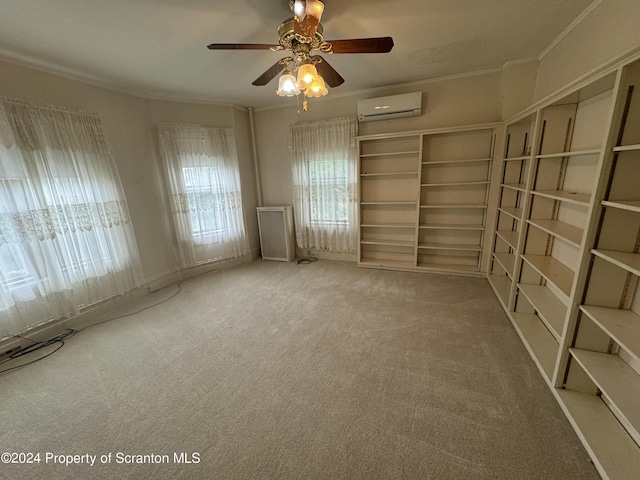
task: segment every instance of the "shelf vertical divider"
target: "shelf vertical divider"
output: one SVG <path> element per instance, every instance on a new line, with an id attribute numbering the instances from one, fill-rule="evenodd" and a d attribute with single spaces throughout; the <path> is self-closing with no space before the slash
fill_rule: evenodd
<path id="1" fill-rule="evenodd" d="M 552 383 L 555 388 L 563 388 L 569 364 L 570 353 L 569 349 L 572 345 L 579 315 L 579 306 L 582 302 L 587 285 L 591 263 L 591 249 L 596 243 L 603 208 L 601 202 L 605 197 L 612 171 L 614 153 L 613 150 L 616 145 L 619 128 L 612 128 L 620 125 L 624 110 L 624 104 L 620 97 L 625 94 L 620 89 L 623 82 L 623 67 L 618 67 L 616 75 L 609 114 L 604 128 L 607 133 L 604 139 L 596 170 L 598 179 L 591 197 L 588 214 L 588 222 L 579 254 L 579 268 L 574 277 L 571 295 L 560 343 L 560 353 L 556 361 Z"/>
<path id="2" fill-rule="evenodd" d="M 425 135 L 421 133 L 418 137 L 419 141 L 418 150 L 418 155 L 416 160 L 418 164 L 418 174 L 416 184 L 415 228 L 414 262 L 414 266 L 418 266 L 419 247 L 420 227 L 420 215 L 421 211 L 420 207 L 421 189 L 423 163 L 424 139 Z"/>
<path id="3" fill-rule="evenodd" d="M 516 259 L 508 305 L 509 312 L 515 312 L 515 303 L 517 290 L 517 286 L 522 267 L 522 255 L 525 242 L 527 229 L 528 225 L 526 221 L 529 217 L 529 213 L 531 201 L 531 197 L 532 183 L 535 177 L 534 165 L 536 154 L 536 147 L 540 144 L 542 116 L 539 109 L 536 113 L 532 135 L 531 150 L 528 160 L 526 186 L 522 208 L 522 215 L 520 221 L 520 228 L 515 253 Z"/>

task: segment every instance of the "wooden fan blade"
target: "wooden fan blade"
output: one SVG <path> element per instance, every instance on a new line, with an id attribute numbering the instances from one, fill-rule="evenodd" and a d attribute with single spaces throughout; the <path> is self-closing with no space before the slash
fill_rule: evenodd
<path id="1" fill-rule="evenodd" d="M 270 81 L 281 73 L 285 69 L 285 65 L 283 65 L 281 61 L 278 61 L 253 82 L 251 83 L 256 86 L 262 86 L 267 85 Z"/>
<path id="2" fill-rule="evenodd" d="M 326 41 L 332 46 L 331 51 L 326 53 L 344 54 L 355 53 L 386 53 L 390 52 L 394 45 L 392 37 L 378 37 L 376 38 L 352 39 L 342 40 Z"/>
<path id="3" fill-rule="evenodd" d="M 296 0 L 294 6 L 294 33 L 303 37 L 310 39 L 314 39 L 324 8 L 324 4 L 318 0 Z"/>
<path id="4" fill-rule="evenodd" d="M 325 83 L 331 87 L 336 87 L 344 83 L 344 79 L 340 75 L 324 58 L 316 56 L 311 57 L 313 58 L 317 58 L 321 60 L 315 64 L 318 73 L 322 76 L 325 81 Z"/>
<path id="5" fill-rule="evenodd" d="M 278 48 L 274 45 L 264 44 L 243 44 L 221 43 L 214 43 L 207 46 L 208 49 L 213 50 L 269 50 L 272 48 Z"/>

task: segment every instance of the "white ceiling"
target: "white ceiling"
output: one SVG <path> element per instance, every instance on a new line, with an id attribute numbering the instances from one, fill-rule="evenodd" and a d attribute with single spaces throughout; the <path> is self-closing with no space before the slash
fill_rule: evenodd
<path id="1" fill-rule="evenodd" d="M 283 100 L 275 95 L 276 79 L 265 87 L 253 87 L 250 83 L 283 56 L 282 52 L 258 51 L 210 51 L 205 46 L 210 43 L 278 43 L 277 26 L 291 15 L 286 0 L 0 0 L 0 58 L 12 59 L 146 96 L 198 100 L 261 107 L 279 104 Z M 328 60 L 346 81 L 331 92 L 350 92 L 500 67 L 506 62 L 538 56 L 593 0 L 326 0 L 322 22 L 325 40 L 391 36 L 395 44 L 391 53 L 331 55 Z"/>

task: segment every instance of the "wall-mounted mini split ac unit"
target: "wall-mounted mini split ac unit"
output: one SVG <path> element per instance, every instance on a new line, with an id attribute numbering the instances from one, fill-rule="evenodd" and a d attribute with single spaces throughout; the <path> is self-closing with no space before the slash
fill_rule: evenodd
<path id="1" fill-rule="evenodd" d="M 362 122 L 365 121 L 382 120 L 405 117 L 418 116 L 422 114 L 422 92 L 415 92 L 411 93 L 361 100 L 357 102 L 358 120 Z"/>

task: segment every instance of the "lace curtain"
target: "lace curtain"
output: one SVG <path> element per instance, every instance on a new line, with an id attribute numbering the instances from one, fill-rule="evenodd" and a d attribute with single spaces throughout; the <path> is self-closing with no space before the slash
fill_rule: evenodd
<path id="1" fill-rule="evenodd" d="M 178 254 L 183 267 L 215 260 L 235 258 L 249 253 L 249 245 L 245 230 L 238 162 L 233 131 L 229 129 L 220 129 L 186 125 L 159 125 L 158 130 L 160 149 L 164 164 L 171 197 L 172 214 L 179 245 Z"/>
<path id="2" fill-rule="evenodd" d="M 121 185 L 109 144 L 99 117 L 93 114 L 36 105 L 0 98 L 0 338 L 20 333 L 50 321 L 78 314 L 80 308 L 128 291 L 140 284 L 141 277 L 139 257 Z"/>
<path id="3" fill-rule="evenodd" d="M 358 229 L 357 220 L 357 151 L 356 147 L 357 123 L 356 118 L 339 118 L 330 120 L 290 126 L 289 141 L 292 164 L 294 211 L 297 245 L 301 248 L 321 249 L 340 252 L 355 252 L 357 248 Z"/>

